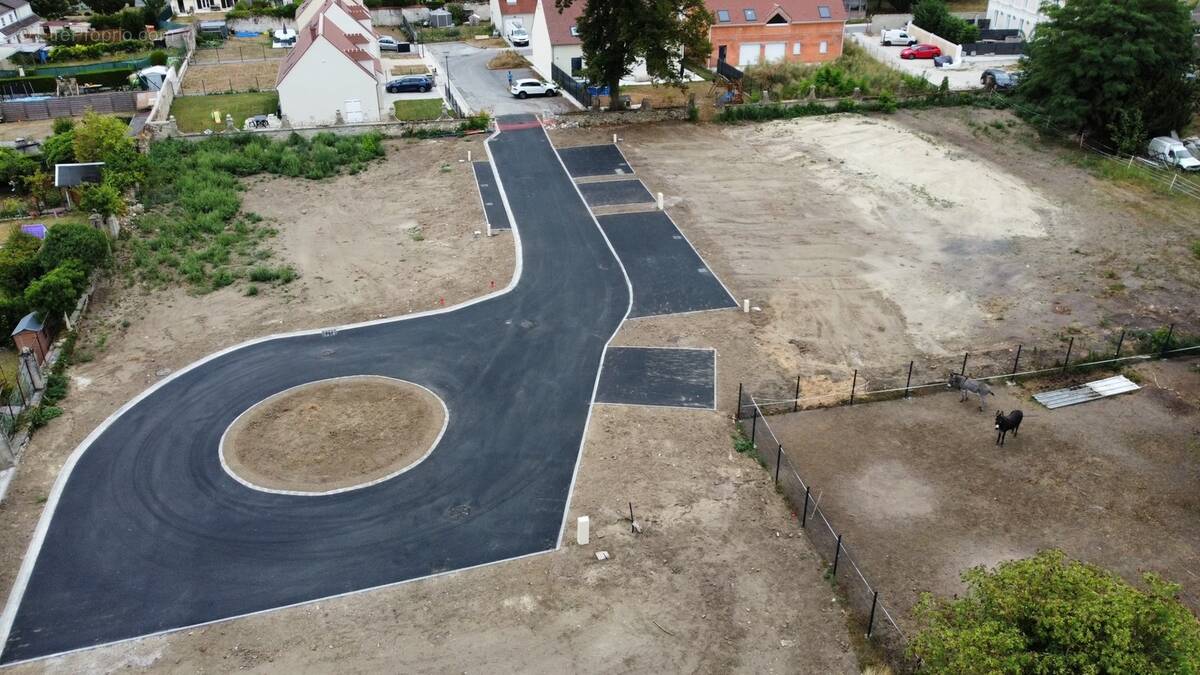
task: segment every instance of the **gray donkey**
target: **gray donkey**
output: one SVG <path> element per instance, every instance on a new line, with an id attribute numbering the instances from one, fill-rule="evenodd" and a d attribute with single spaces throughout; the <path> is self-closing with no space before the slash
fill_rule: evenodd
<path id="1" fill-rule="evenodd" d="M 979 411 L 983 411 L 984 398 L 988 395 L 994 395 L 990 388 L 982 381 L 967 378 L 959 374 L 951 374 L 947 384 L 948 388 L 955 388 L 959 389 L 961 393 L 960 402 L 965 401 L 970 393 L 974 393 L 978 395 L 980 403 Z"/>

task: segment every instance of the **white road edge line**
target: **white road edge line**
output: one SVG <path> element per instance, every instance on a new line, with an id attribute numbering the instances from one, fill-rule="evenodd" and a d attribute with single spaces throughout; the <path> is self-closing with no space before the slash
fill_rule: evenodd
<path id="1" fill-rule="evenodd" d="M 479 197 L 484 216 L 487 236 L 492 236 L 493 228 L 487 211 L 487 207 L 482 186 L 479 181 L 479 176 L 476 166 L 482 160 L 476 160 L 471 162 L 471 170 L 477 186 L 477 193 Z"/>
<path id="2" fill-rule="evenodd" d="M 625 266 L 600 224 L 596 216 L 587 202 L 545 129 L 544 124 L 541 128 L 561 167 L 606 244 L 621 270 L 627 284 L 628 298 L 626 312 L 606 342 L 600 358 L 587 415 L 564 508 L 556 550 L 561 549 L 571 508 L 574 489 L 581 464 L 596 400 L 596 396 L 608 349 L 614 339 L 628 319 L 633 307 L 633 287 Z"/>
<path id="3" fill-rule="evenodd" d="M 0 656 L 5 649 L 19 607 L 57 506 L 69 477 L 82 455 L 98 437 L 126 412 L 165 385 L 202 365 L 234 351 L 264 342 L 302 336 L 319 335 L 329 327 L 259 337 L 221 350 L 192 363 L 160 380 L 129 401 L 107 418 L 80 443 L 65 462 L 47 498 L 46 504 L 11 590 L 0 621 Z M 510 293 L 518 284 L 523 272 L 523 252 L 519 229 L 508 202 L 502 183 L 497 184 L 512 227 L 516 257 L 513 276 L 503 289 L 447 307 L 395 317 L 380 319 L 334 327 L 338 331 L 385 324 L 452 312 Z M 155 633 L 159 634 L 195 627 L 182 626 Z M 148 636 L 138 636 L 105 644 L 114 644 Z M 501 133 L 498 125 L 488 142 Z M 494 160 L 485 141 L 485 148 L 494 167 Z M 38 658 L 47 658 L 63 654 L 57 653 Z M 299 603 L 317 602 L 325 597 Z M 428 577 L 418 577 L 401 583 Z M 276 611 L 281 607 L 261 611 Z"/>
<path id="4" fill-rule="evenodd" d="M 308 382 L 291 387 L 270 396 L 252 405 L 236 417 L 221 435 L 218 446 L 218 456 L 222 468 L 227 475 L 247 488 L 268 493 L 295 496 L 316 497 L 332 495 L 366 488 L 392 479 L 414 468 L 430 456 L 440 443 L 448 427 L 450 412 L 444 400 L 430 389 L 420 384 L 399 378 L 379 375 L 349 375 Z M 227 463 L 225 456 L 226 439 L 229 433 L 243 417 L 258 407 L 284 396 L 298 389 L 341 380 L 361 380 L 363 379 L 386 380 L 390 382 L 397 382 L 417 387 L 425 391 L 438 400 L 443 410 L 443 425 L 428 450 L 418 459 L 387 475 L 367 482 L 325 491 L 298 491 L 270 488 L 252 483 L 236 474 Z"/>

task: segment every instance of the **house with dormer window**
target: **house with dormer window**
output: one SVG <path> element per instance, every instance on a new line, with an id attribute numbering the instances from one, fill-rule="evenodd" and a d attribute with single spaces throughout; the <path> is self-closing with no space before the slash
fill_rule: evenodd
<path id="1" fill-rule="evenodd" d="M 842 41 L 847 14 L 842 0 L 706 0 L 706 6 L 715 17 L 709 37 L 714 48 L 707 65 L 714 68 L 719 60 L 741 67 L 777 62 L 817 63 L 838 58 L 842 53 Z"/>
<path id="2" fill-rule="evenodd" d="M 377 33 L 373 30 L 369 11 L 356 0 L 309 0 L 297 10 L 297 42 L 280 65 L 276 87 L 282 112 L 292 126 L 312 126 L 345 123 L 379 122 L 383 117 L 381 110 L 385 74 L 380 59 Z"/>

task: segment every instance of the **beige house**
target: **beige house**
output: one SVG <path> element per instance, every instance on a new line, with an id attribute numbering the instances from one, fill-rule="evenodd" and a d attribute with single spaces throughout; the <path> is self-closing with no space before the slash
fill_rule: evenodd
<path id="1" fill-rule="evenodd" d="M 370 11 L 354 0 L 309 0 L 297 10 L 297 42 L 280 66 L 276 85 L 282 114 L 291 126 L 321 126 L 342 123 L 380 122 L 385 73 L 380 60 L 378 37 L 371 24 Z"/>

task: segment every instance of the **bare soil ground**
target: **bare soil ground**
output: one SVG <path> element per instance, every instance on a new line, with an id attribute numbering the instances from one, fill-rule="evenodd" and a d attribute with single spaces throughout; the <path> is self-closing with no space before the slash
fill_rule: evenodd
<path id="1" fill-rule="evenodd" d="M 820 576 L 820 563 L 797 532 L 791 515 L 758 465 L 732 451 L 728 421 L 720 412 L 600 406 L 594 410 L 570 507 L 564 548 L 557 552 L 43 661 L 15 669 L 22 672 L 256 670 L 260 672 L 396 671 L 519 672 L 543 673 L 621 671 L 855 673 L 858 669 L 841 606 Z M 94 358 L 71 369 L 73 391 L 63 404 L 68 413 L 38 433 L 0 510 L 2 590 L 7 590 L 58 468 L 80 439 L 123 402 L 169 371 L 242 339 L 286 330 L 392 315 L 457 302 L 507 284 L 513 269 L 512 235 L 476 238 L 483 219 L 469 164 L 456 161 L 470 148 L 482 156 L 480 140 L 394 143 L 385 162 L 364 173 L 319 183 L 275 178 L 250 178 L 243 208 L 269 218 L 279 230 L 275 262 L 295 265 L 301 277 L 290 285 L 270 287 L 253 298 L 232 287 L 200 297 L 178 290 L 151 293 L 107 285 L 95 299 L 80 349 Z M 586 547 L 572 545 L 576 516 L 592 518 L 592 544 Z M 626 516 L 630 501 L 646 531 L 634 537 Z M 601 549 L 612 556 L 602 563 L 593 555 Z"/>
<path id="2" fill-rule="evenodd" d="M 42 140 L 52 135 L 54 119 L 32 120 L 18 122 L 6 122 L 0 125 L 0 141 L 14 141 L 18 139 L 33 139 Z"/>
<path id="3" fill-rule="evenodd" d="M 911 630 L 911 607 L 924 591 L 947 596 L 964 591 L 959 574 L 969 567 L 1029 556 L 1044 548 L 1061 548 L 1069 555 L 1114 570 L 1133 583 L 1151 571 L 1182 585 L 1182 599 L 1195 611 L 1200 608 L 1200 500 L 1195 488 L 1200 477 L 1200 368 L 1194 360 L 1144 363 L 1132 370 L 1144 388 L 1137 392 L 1051 411 L 1031 400 L 1032 393 L 1062 387 L 1065 382 L 1030 382 L 1015 388 L 997 387 L 985 413 L 978 412 L 976 399 L 960 404 L 958 394 L 947 392 L 903 400 L 765 417 L 799 473 L 821 497 L 821 506 L 885 601 L 901 610 L 892 614 Z M 1018 434 L 1001 447 L 995 445 L 994 411 L 1019 409 L 1026 414 Z M 1110 372 L 1076 376 L 1080 382 L 1110 376 Z"/>
<path id="4" fill-rule="evenodd" d="M 667 211 L 738 299 L 747 298 L 762 311 L 712 314 L 693 321 L 683 317 L 633 321 L 631 329 L 707 342 L 745 366 L 725 383 L 746 382 L 753 390 L 789 398 L 795 376 L 804 376 L 803 397 L 849 389 L 852 370 L 859 368 L 859 385 L 870 385 L 873 368 L 893 376 L 915 358 L 932 376 L 965 353 L 997 352 L 997 360 L 1011 362 L 1010 347 L 1040 343 L 1044 352 L 1064 348 L 1066 336 L 1077 336 L 1076 355 L 1084 353 L 1082 337 L 1102 327 L 1158 327 L 1174 320 L 1183 331 L 1196 328 L 1200 268 L 1190 250 L 1196 217 L 1171 200 L 1098 178 L 1070 162 L 1070 154 L 1042 144 L 1028 127 L 1004 112 L 954 108 L 874 117 L 844 115 L 746 125 L 639 125 L 617 128 L 556 130 L 552 135 L 561 146 L 610 142 L 614 129 L 622 137 L 621 149 L 652 192 L 665 192 Z"/>
<path id="5" fill-rule="evenodd" d="M 362 377 L 307 384 L 256 405 L 231 426 L 224 441 L 223 457 L 233 473 L 252 484 L 270 489 L 300 491 L 325 491 L 367 483 L 395 473 L 426 456 L 438 437 L 447 416 L 439 399 L 426 389 L 391 378 Z"/>
<path id="6" fill-rule="evenodd" d="M 241 92 L 253 90 L 271 90 L 275 88 L 280 60 L 258 60 L 253 61 L 225 63 L 210 65 L 202 65 L 194 63 L 187 68 L 182 85 L 184 95 L 202 95 L 227 92 Z"/>

